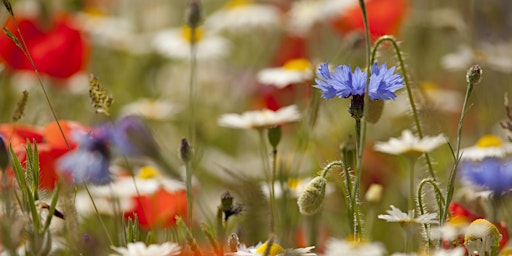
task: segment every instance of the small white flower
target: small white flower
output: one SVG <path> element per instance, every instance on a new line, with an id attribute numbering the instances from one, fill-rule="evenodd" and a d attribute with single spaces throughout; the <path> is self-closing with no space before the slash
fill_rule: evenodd
<path id="1" fill-rule="evenodd" d="M 247 0 L 232 0 L 219 10 L 205 19 L 205 27 L 214 31 L 221 31 L 223 30 L 231 32 L 243 32 L 252 31 L 253 28 L 263 28 L 272 29 L 277 27 L 281 24 L 281 20 L 279 10 L 274 6 L 266 4 L 255 4 Z"/>
<path id="2" fill-rule="evenodd" d="M 130 243 L 125 247 L 116 247 L 112 246 L 111 248 L 116 252 L 110 255 L 116 256 L 118 255 L 127 256 L 170 256 L 179 255 L 181 251 L 181 247 L 177 244 L 168 242 L 161 244 L 152 244 L 148 246 L 142 242 L 133 242 L 135 243 Z"/>
<path id="3" fill-rule="evenodd" d="M 303 248 L 291 248 L 285 249 L 278 244 L 274 243 L 271 248 L 269 256 L 291 255 L 298 256 L 315 256 L 318 254 L 310 252 L 316 247 L 312 246 Z M 227 253 L 226 256 L 262 256 L 265 251 L 266 247 L 266 243 L 260 243 L 255 246 L 248 247 L 244 244 L 242 244 L 237 248 L 237 252 Z"/>
<path id="4" fill-rule="evenodd" d="M 287 196 L 294 198 L 298 198 L 302 192 L 303 192 L 307 185 L 311 182 L 312 178 L 308 177 L 303 179 L 300 178 L 296 179 L 288 179 L 287 182 L 281 183 L 279 180 L 274 183 L 275 194 L 273 195 L 277 198 L 281 198 L 286 191 L 290 194 Z M 268 197 L 270 189 L 268 183 L 261 183 L 263 193 Z M 326 195 L 332 194 L 335 189 L 332 185 L 328 183 L 326 187 Z"/>
<path id="5" fill-rule="evenodd" d="M 325 1 L 315 0 L 302 0 L 300 1 L 294 1 L 290 9 L 287 14 L 287 29 L 291 34 L 301 36 L 306 36 L 309 31 L 311 31 L 312 27 L 323 19 L 325 18 L 324 13 L 322 12 Z M 340 2 L 346 2 L 344 1 L 337 1 Z"/>
<path id="6" fill-rule="evenodd" d="M 441 145 L 447 143 L 443 135 L 439 135 L 434 137 L 425 136 L 421 139 L 418 137 L 414 136 L 410 130 L 403 130 L 400 138 L 392 138 L 387 142 L 377 142 L 374 147 L 374 150 L 390 154 L 398 155 L 403 154 L 415 154 L 429 152 Z"/>
<path id="7" fill-rule="evenodd" d="M 177 111 L 177 109 L 175 105 L 167 101 L 154 99 L 142 98 L 138 100 L 124 106 L 121 111 L 122 115 L 128 116 L 129 115 L 140 115 L 146 118 L 154 120 L 166 120 L 173 116 Z"/>
<path id="8" fill-rule="evenodd" d="M 454 241 L 465 234 L 468 226 L 470 224 L 465 217 L 456 216 L 449 219 L 450 220 L 443 225 L 438 227 L 431 227 L 431 239 L 441 239 L 447 241 Z"/>
<path id="9" fill-rule="evenodd" d="M 429 213 L 421 215 L 415 218 L 414 210 L 411 210 L 407 213 L 402 212 L 401 210 L 392 205 L 391 206 L 391 210 L 387 210 L 388 215 L 380 214 L 377 218 L 385 220 L 388 222 L 410 223 L 417 224 L 432 224 L 437 223 L 438 213 Z"/>
<path id="10" fill-rule="evenodd" d="M 512 42 L 506 42 L 504 43 L 496 44 L 486 43 L 482 44 L 479 48 L 474 50 L 467 46 L 460 46 L 456 52 L 445 55 L 441 60 L 441 65 L 448 70 L 465 70 L 475 62 L 482 63 L 492 69 L 505 73 L 512 73 L 512 56 L 511 52 L 512 46 Z"/>
<path id="11" fill-rule="evenodd" d="M 154 47 L 155 51 L 164 56 L 169 58 L 173 58 L 183 60 L 187 60 L 190 58 L 191 50 L 191 43 L 189 37 L 190 29 L 186 27 L 178 28 L 161 31 L 155 35 L 152 45 Z M 206 60 L 212 60 L 219 59 L 226 56 L 229 50 L 229 42 L 225 39 L 219 36 L 212 34 L 202 34 L 200 27 L 197 31 L 198 37 L 196 40 L 196 49 L 197 59 Z"/>
<path id="12" fill-rule="evenodd" d="M 279 88 L 283 88 L 291 84 L 295 84 L 311 80 L 313 77 L 313 73 L 311 68 L 311 64 L 308 60 L 304 59 L 293 59 L 288 61 L 281 67 L 262 69 L 258 74 L 258 81 L 263 84 L 273 85 Z"/>
<path id="13" fill-rule="evenodd" d="M 463 247 L 455 247 L 457 248 L 449 249 L 439 249 L 433 252 L 432 256 L 464 256 L 466 251 L 465 250 Z"/>
<path id="14" fill-rule="evenodd" d="M 343 240 L 331 238 L 327 242 L 326 247 L 325 256 L 337 256 L 341 255 L 362 256 L 381 256 L 386 254 L 385 247 L 381 243 L 375 242 L 362 242 Z"/>
<path id="15" fill-rule="evenodd" d="M 505 143 L 501 141 L 501 139 L 494 135 L 484 135 L 477 141 L 476 145 L 469 147 L 461 149 L 462 155 L 461 159 L 466 160 L 480 161 L 488 157 L 498 158 L 502 158 L 511 153 L 512 153 L 512 143 Z"/>
<path id="16" fill-rule="evenodd" d="M 237 114 L 231 113 L 222 115 L 218 120 L 218 125 L 225 127 L 241 129 L 257 129 L 264 128 L 286 123 L 299 121 L 301 119 L 301 115 L 296 105 L 291 105 L 280 109 L 276 111 L 274 111 L 267 109 L 256 111 L 251 111 L 245 112 L 241 114 Z"/>

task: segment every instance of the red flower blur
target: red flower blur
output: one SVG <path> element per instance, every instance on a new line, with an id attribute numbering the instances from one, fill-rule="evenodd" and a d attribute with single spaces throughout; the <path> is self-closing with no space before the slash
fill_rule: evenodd
<path id="1" fill-rule="evenodd" d="M 39 188 L 52 190 L 59 179 L 55 167 L 55 161 L 69 150 L 63 141 L 61 133 L 55 121 L 48 124 L 43 129 L 36 127 L 12 125 L 8 124 L 0 125 L 0 135 L 2 135 L 7 145 L 11 145 L 16 155 L 23 166 L 25 166 L 27 158 L 25 146 L 27 141 L 33 143 L 37 143 L 39 158 L 40 171 Z M 89 129 L 73 121 L 67 121 L 61 120 L 60 123 L 64 133 L 70 144 L 70 148 L 74 150 L 77 146 L 72 139 L 72 134 L 76 132 L 85 132 Z M 10 177 L 14 176 L 12 169 L 8 170 Z"/>
<path id="2" fill-rule="evenodd" d="M 87 46 L 81 31 L 74 27 L 73 21 L 69 15 L 57 15 L 46 28 L 41 19 L 29 17 L 15 16 L 24 40 L 37 68 L 39 72 L 54 78 L 63 79 L 68 78 L 79 71 L 83 68 L 87 57 Z M 5 63 L 9 69 L 16 70 L 33 70 L 32 65 L 21 49 L 6 35 L 2 34 L 0 37 L 0 57 Z M 12 19 L 10 19 L 5 26 L 8 29 L 21 40 Z"/>
<path id="3" fill-rule="evenodd" d="M 397 35 L 401 26 L 409 5 L 408 0 L 369 0 L 365 2 L 367 13 L 370 32 L 370 36 L 374 39 L 384 35 Z M 364 31 L 364 25 L 362 13 L 359 4 L 358 4 L 348 10 L 344 10 L 337 16 L 331 20 L 331 24 L 335 29 L 343 35 L 355 31 Z"/>
<path id="4" fill-rule="evenodd" d="M 182 190 L 169 192 L 163 188 L 161 188 L 153 194 L 147 195 L 143 195 L 134 197 L 133 200 L 135 204 L 132 210 L 125 213 L 125 217 L 134 219 L 134 216 L 137 215 L 139 223 L 143 228 L 149 229 L 157 227 L 164 228 L 172 227 L 176 225 L 175 216 L 181 216 L 186 222 L 187 212 L 186 190 Z"/>

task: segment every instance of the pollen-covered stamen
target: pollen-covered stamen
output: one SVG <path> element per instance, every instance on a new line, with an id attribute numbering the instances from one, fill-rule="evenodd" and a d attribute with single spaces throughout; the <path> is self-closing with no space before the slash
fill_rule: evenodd
<path id="1" fill-rule="evenodd" d="M 503 145 L 503 143 L 501 140 L 501 139 L 494 135 L 484 135 L 479 139 L 477 143 L 476 142 L 477 147 L 483 148 L 494 147 L 499 147 Z"/>

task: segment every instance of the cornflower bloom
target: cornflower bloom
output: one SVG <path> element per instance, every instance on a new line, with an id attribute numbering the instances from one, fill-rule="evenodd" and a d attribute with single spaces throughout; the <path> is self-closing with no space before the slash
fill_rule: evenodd
<path id="1" fill-rule="evenodd" d="M 101 184 L 106 184 L 112 181 L 112 177 L 109 170 L 110 160 L 110 152 L 107 138 L 103 129 L 97 129 L 86 135 L 80 134 L 74 136 L 78 136 L 77 141 L 80 141 L 80 145 L 78 149 L 62 156 L 57 162 L 58 169 L 64 176 L 71 179 L 77 185 L 86 183 Z"/>
<path id="2" fill-rule="evenodd" d="M 352 96 L 352 99 L 349 111 L 352 117 L 356 119 L 361 119 L 363 115 L 364 105 L 364 94 L 368 93 L 370 100 L 387 100 L 396 98 L 395 91 L 403 88 L 403 78 L 398 74 L 394 74 L 395 67 L 387 68 L 386 63 L 379 67 L 377 63 L 374 63 L 371 68 L 370 82 L 368 86 L 368 92 L 366 92 L 366 87 L 367 73 L 362 71 L 358 66 L 353 73 L 351 66 L 343 65 L 335 67 L 335 72 L 330 72 L 328 63 L 324 63 L 319 67 L 315 81 L 317 83 L 314 87 L 322 90 L 322 97 L 326 99 L 330 99 L 334 97 L 345 98 Z"/>

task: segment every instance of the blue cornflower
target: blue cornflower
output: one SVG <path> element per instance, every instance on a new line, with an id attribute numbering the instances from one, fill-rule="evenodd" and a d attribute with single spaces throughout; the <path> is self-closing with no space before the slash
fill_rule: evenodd
<path id="1" fill-rule="evenodd" d="M 62 174 L 66 177 L 72 178 L 73 183 L 78 184 L 90 183 L 97 184 L 106 184 L 112 181 L 112 177 L 109 170 L 110 160 L 110 155 L 107 137 L 103 130 L 95 130 L 89 134 L 74 136 L 76 140 L 80 142 L 79 148 L 62 156 L 57 163 L 58 168 Z"/>
<path id="2" fill-rule="evenodd" d="M 158 146 L 150 131 L 140 117 L 134 116 L 126 116 L 119 119 L 112 125 L 107 125 L 103 126 L 107 131 L 108 129 L 110 143 L 115 148 L 117 152 L 126 156 L 153 156 L 158 155 Z"/>
<path id="3" fill-rule="evenodd" d="M 318 68 L 315 88 L 319 88 L 322 92 L 322 98 L 330 99 L 336 96 L 340 98 L 346 98 L 357 95 L 361 96 L 365 94 L 367 73 L 362 71 L 358 66 L 353 73 L 351 66 L 344 65 L 336 66 L 334 72 L 330 72 L 327 61 Z M 403 87 L 403 78 L 398 74 L 393 74 L 395 70 L 395 67 L 388 69 L 385 63 L 380 68 L 377 63 L 374 63 L 372 67 L 372 74 L 370 78 L 369 91 L 369 96 L 371 100 L 386 100 L 396 98 L 395 91 Z"/>
<path id="4" fill-rule="evenodd" d="M 465 160 L 460 163 L 461 176 L 463 180 L 473 185 L 492 191 L 494 194 L 499 195 L 512 189 L 512 160 L 501 159 L 492 157 L 488 157 L 480 161 Z"/>

